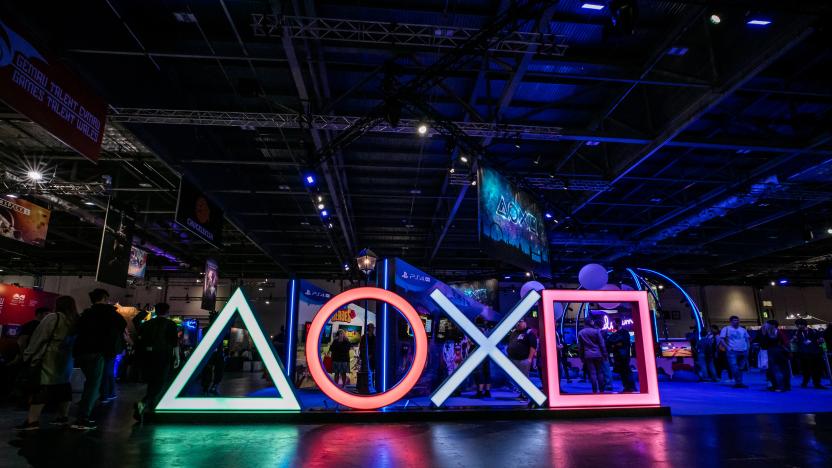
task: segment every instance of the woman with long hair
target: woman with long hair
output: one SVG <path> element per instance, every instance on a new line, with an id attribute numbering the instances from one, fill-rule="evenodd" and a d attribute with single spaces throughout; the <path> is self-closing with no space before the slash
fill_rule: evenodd
<path id="1" fill-rule="evenodd" d="M 38 386 L 30 404 L 27 420 L 15 429 L 24 430 L 38 430 L 41 412 L 47 404 L 57 404 L 58 416 L 51 424 L 56 425 L 68 425 L 68 413 L 72 398 L 70 379 L 73 367 L 72 350 L 75 338 L 75 326 L 79 316 L 74 299 L 69 296 L 61 296 L 56 300 L 54 313 L 48 314 L 37 327 L 23 355 L 23 359 L 34 373 L 33 376 Z"/>

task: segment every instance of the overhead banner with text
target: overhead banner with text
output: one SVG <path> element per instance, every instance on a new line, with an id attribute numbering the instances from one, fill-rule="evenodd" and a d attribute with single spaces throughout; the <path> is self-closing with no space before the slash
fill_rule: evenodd
<path id="1" fill-rule="evenodd" d="M 487 167 L 480 167 L 479 172 L 479 231 L 481 247 L 494 257 L 516 266 L 547 277 L 552 276 L 549 261 L 549 249 L 546 228 L 540 207 L 528 193 L 521 190 L 495 170 Z"/>
<path id="2" fill-rule="evenodd" d="M 217 248 L 222 248 L 223 211 L 192 184 L 188 182 L 183 178 L 180 183 L 180 187 L 176 212 L 175 221 Z"/>
<path id="3" fill-rule="evenodd" d="M 12 239 L 28 244 L 40 247 L 44 247 L 51 214 L 51 210 L 20 198 L 13 198 L 8 195 L 0 198 L 0 237 Z"/>
<path id="4" fill-rule="evenodd" d="M 134 221 L 125 210 L 116 210 L 109 204 L 106 215 L 96 275 L 97 281 L 120 287 L 126 287 L 131 256 Z"/>
<path id="5" fill-rule="evenodd" d="M 0 18 L 0 100 L 26 116 L 49 132 L 58 139 L 92 161 L 98 161 L 103 136 L 106 116 L 106 103 L 89 89 L 77 76 L 61 64 L 57 58 L 31 44 L 20 29 L 6 18 Z"/>

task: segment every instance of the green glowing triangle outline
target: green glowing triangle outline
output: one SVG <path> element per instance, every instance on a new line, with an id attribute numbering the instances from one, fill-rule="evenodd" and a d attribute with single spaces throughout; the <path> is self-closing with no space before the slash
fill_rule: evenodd
<path id="1" fill-rule="evenodd" d="M 229 300 L 174 380 L 168 388 L 155 409 L 159 412 L 276 412 L 300 411 L 301 408 L 293 386 L 287 379 L 283 366 L 253 313 L 241 289 L 239 287 Z M 214 348 L 216 342 L 236 312 L 238 312 L 264 364 L 265 369 L 280 394 L 280 398 L 224 397 L 178 397 L 202 362 Z"/>

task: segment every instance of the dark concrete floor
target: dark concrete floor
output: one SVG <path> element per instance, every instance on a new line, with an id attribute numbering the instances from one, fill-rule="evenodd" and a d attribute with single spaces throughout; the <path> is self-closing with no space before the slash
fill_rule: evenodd
<path id="1" fill-rule="evenodd" d="M 136 385 L 121 385 L 119 399 L 101 412 L 101 430 L 84 432 L 46 427 L 38 432 L 17 435 L 9 429 L 23 418 L 23 412 L 6 408 L 0 410 L 0 467 L 37 466 L 131 467 L 318 466 L 330 468 L 435 466 L 454 467 L 573 466 L 579 467 L 718 466 L 832 466 L 832 413 L 681 416 L 666 418 L 604 419 L 573 421 L 514 421 L 510 422 L 292 425 L 288 424 L 158 424 L 134 425 L 130 416 L 131 406 L 143 387 Z M 784 408 L 753 404 L 745 408 L 768 414 Z M 702 394 L 708 387 L 698 387 L 704 408 L 714 399 Z M 745 395 L 752 398 L 770 394 L 759 389 Z M 801 400 L 802 393 L 793 392 L 791 401 Z M 669 395 L 674 389 L 663 386 L 663 395 Z M 733 392 L 739 402 L 743 393 Z M 53 415 L 46 414 L 44 423 Z"/>

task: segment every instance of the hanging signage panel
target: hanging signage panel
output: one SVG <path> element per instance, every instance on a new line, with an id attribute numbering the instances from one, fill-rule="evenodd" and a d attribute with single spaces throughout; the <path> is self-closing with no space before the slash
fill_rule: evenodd
<path id="1" fill-rule="evenodd" d="M 60 63 L 57 58 L 34 46 L 26 39 L 23 31 L 7 19 L 3 17 L 0 21 L 0 100 L 26 116 L 49 132 L 55 137 L 93 162 L 98 160 L 105 127 L 106 103 L 96 95 L 74 74 Z"/>
<path id="2" fill-rule="evenodd" d="M 209 243 L 218 248 L 222 248 L 222 241 L 223 211 L 192 184 L 183 179 L 181 179 L 175 221 Z"/>

